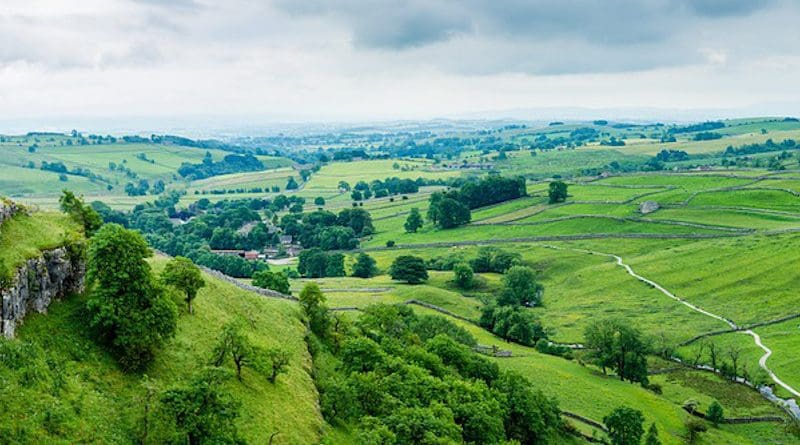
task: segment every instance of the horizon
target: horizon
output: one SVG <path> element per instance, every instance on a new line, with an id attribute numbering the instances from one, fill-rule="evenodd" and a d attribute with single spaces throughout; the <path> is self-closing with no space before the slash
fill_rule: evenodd
<path id="1" fill-rule="evenodd" d="M 30 128 L 69 127 L 75 122 L 99 129 L 113 127 L 113 121 L 175 122 L 198 129 L 220 120 L 221 129 L 295 123 L 364 123 L 445 119 L 613 119 L 636 116 L 647 120 L 688 121 L 747 116 L 800 114 L 800 92 L 793 77 L 800 65 L 800 52 L 794 44 L 800 37 L 792 18 L 800 16 L 800 4 L 786 0 L 731 0 L 618 2 L 512 2 L 501 10 L 478 0 L 456 5 L 448 1 L 392 1 L 373 6 L 359 1 L 340 3 L 318 0 L 298 5 L 282 0 L 253 4 L 242 0 L 216 4 L 202 0 L 170 2 L 155 0 L 92 1 L 70 6 L 47 0 L 29 1 L 13 0 L 0 13 L 0 96 L 6 105 L 0 112 L 0 125 Z"/>

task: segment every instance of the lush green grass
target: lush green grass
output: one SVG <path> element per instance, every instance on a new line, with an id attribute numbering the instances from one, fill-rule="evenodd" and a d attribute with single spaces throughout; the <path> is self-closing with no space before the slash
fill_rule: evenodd
<path id="1" fill-rule="evenodd" d="M 310 189 L 337 189 L 339 181 L 343 180 L 353 186 L 359 181 L 370 182 L 377 179 L 382 181 L 388 177 L 393 177 L 413 179 L 420 177 L 435 179 L 439 178 L 443 179 L 457 176 L 461 173 L 456 170 L 434 170 L 432 162 L 424 160 L 364 160 L 366 161 L 336 162 L 326 165 L 311 177 L 306 187 Z M 410 168 L 406 172 L 392 167 L 394 163 L 398 163 L 401 167 L 406 166 Z"/>
<path id="2" fill-rule="evenodd" d="M 574 175 L 579 174 L 581 170 L 589 168 L 602 168 L 614 161 L 621 162 L 625 161 L 636 162 L 643 162 L 647 160 L 647 156 L 629 155 L 615 149 L 613 150 L 603 147 L 603 149 L 593 149 L 582 148 L 561 151 L 553 150 L 538 152 L 536 156 L 531 156 L 529 151 L 513 152 L 508 153 L 508 159 L 503 161 L 496 161 L 497 168 L 509 175 L 522 175 L 534 179 L 548 178 L 554 175 Z"/>
<path id="3" fill-rule="evenodd" d="M 279 431 L 275 444 L 318 443 L 323 422 L 317 404 L 317 395 L 310 373 L 310 360 L 304 340 L 305 326 L 300 322 L 299 309 L 294 303 L 264 298 L 206 276 L 207 286 L 200 291 L 195 304 L 195 315 L 181 314 L 176 337 L 163 347 L 146 373 L 158 390 L 186 381 L 193 371 L 207 362 L 223 323 L 235 317 L 244 317 L 248 325 L 248 335 L 255 344 L 264 347 L 282 347 L 291 355 L 288 373 L 280 376 L 274 385 L 255 372 L 245 369 L 243 383 L 232 379 L 225 387 L 241 405 L 241 416 L 237 423 L 243 437 L 251 443 L 260 443 L 273 432 Z M 52 362 L 63 370 L 66 381 L 60 394 L 54 396 L 44 384 L 8 386 L 2 391 L 2 402 L 15 417 L 1 416 L 0 423 L 25 427 L 33 442 L 62 443 L 128 443 L 136 441 L 132 432 L 141 421 L 145 394 L 141 375 L 124 374 L 118 369 L 114 360 L 92 340 L 86 327 L 82 297 L 77 296 L 52 304 L 47 315 L 36 315 L 28 319 L 19 331 L 19 340 L 41 346 Z M 44 419 L 55 410 L 63 420 L 54 433 Z M 159 258 L 153 261 L 156 271 L 163 267 L 165 259 Z"/>
<path id="4" fill-rule="evenodd" d="M 796 312 L 800 298 L 795 291 L 797 280 L 797 265 L 800 260 L 800 251 L 796 248 L 799 234 L 789 234 L 778 236 L 757 236 L 729 239 L 704 240 L 623 257 L 637 272 L 659 283 L 679 296 L 715 313 L 729 318 L 740 324 L 746 324 L 773 319 Z"/>
<path id="5" fill-rule="evenodd" d="M 36 212 L 30 215 L 18 214 L 12 218 L 3 222 L 0 226 L 0 265 L 5 265 L 7 272 L 21 265 L 25 260 L 39 256 L 43 250 L 51 249 L 62 246 L 80 236 L 80 227 L 64 214 L 53 212 Z M 0 274 L 5 273 L 0 269 Z"/>
<path id="6" fill-rule="evenodd" d="M 720 191 L 712 191 L 700 193 L 695 196 L 689 201 L 689 205 L 694 206 L 726 206 L 739 207 L 760 208 L 800 213 L 800 197 L 785 191 L 775 190 L 758 190 L 738 189 L 740 190 Z"/>
<path id="7" fill-rule="evenodd" d="M 650 218 L 672 220 L 739 228 L 766 229 L 778 229 L 792 227 L 800 227 L 800 215 L 789 215 L 743 210 L 705 209 L 688 207 L 690 208 L 665 208 L 646 216 Z"/>
<path id="8" fill-rule="evenodd" d="M 566 235 L 577 235 L 590 233 L 603 234 L 640 233 L 674 234 L 717 233 L 713 230 L 702 228 L 686 227 L 650 222 L 623 221 L 599 217 L 586 217 L 561 221 L 547 222 L 535 225 L 474 225 L 445 230 L 438 230 L 428 225 L 416 233 L 403 233 L 402 228 L 404 221 L 399 218 L 379 221 L 375 224 L 377 233 L 369 240 L 365 242 L 365 246 L 382 246 L 389 240 L 393 240 L 398 244 L 432 243 L 440 242 L 475 241 L 530 237 Z"/>
<path id="9" fill-rule="evenodd" d="M 93 182 L 87 178 L 73 175 L 67 175 L 67 181 L 61 181 L 58 173 L 9 165 L 0 165 L 0 191 L 5 195 L 16 197 L 30 194 L 47 193 L 58 194 L 62 189 L 67 188 L 77 193 L 105 193 L 107 184 L 100 182 Z"/>
<path id="10" fill-rule="evenodd" d="M 301 181 L 299 174 L 291 168 L 277 168 L 277 169 L 253 172 L 236 173 L 211 177 L 191 182 L 187 189 L 187 193 L 192 193 L 196 190 L 202 191 L 207 190 L 222 189 L 226 190 L 231 189 L 238 189 L 242 188 L 246 190 L 254 188 L 262 188 L 268 191 L 273 186 L 277 186 L 284 190 L 289 176 L 294 176 L 297 181 Z"/>

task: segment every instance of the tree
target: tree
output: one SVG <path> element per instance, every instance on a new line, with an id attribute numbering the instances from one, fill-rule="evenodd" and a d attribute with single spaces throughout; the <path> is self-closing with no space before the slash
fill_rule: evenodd
<path id="1" fill-rule="evenodd" d="M 608 416 L 604 417 L 603 421 L 608 429 L 608 434 L 613 445 L 639 445 L 644 432 L 643 425 L 644 417 L 641 411 L 626 407 L 620 407 L 613 410 Z"/>
<path id="2" fill-rule="evenodd" d="M 705 423 L 701 420 L 693 416 L 689 416 L 684 422 L 685 427 L 687 430 L 687 434 L 686 438 L 688 443 L 692 444 L 696 443 L 698 439 L 700 434 L 707 431 L 707 427 Z"/>
<path id="3" fill-rule="evenodd" d="M 548 197 L 549 195 L 549 203 L 554 204 L 552 203 L 564 202 L 568 196 L 568 188 L 567 184 L 561 181 L 554 181 L 549 184 Z"/>
<path id="4" fill-rule="evenodd" d="M 244 323 L 240 320 L 234 320 L 223 325 L 222 331 L 213 352 L 213 359 L 212 363 L 218 367 L 222 365 L 229 356 L 235 365 L 237 379 L 242 381 L 242 369 L 247 366 L 248 367 L 258 368 L 260 359 L 258 350 L 251 343 L 244 331 Z"/>
<path id="5" fill-rule="evenodd" d="M 300 294 L 299 299 L 300 304 L 304 311 L 308 320 L 309 327 L 311 331 L 320 337 L 325 337 L 327 333 L 330 322 L 330 315 L 328 310 L 324 303 L 325 297 L 316 283 L 307 283 Z"/>
<path id="6" fill-rule="evenodd" d="M 289 353 L 284 350 L 275 348 L 267 351 L 267 355 L 271 361 L 270 372 L 268 379 L 271 383 L 275 383 L 278 375 L 288 372 L 288 366 L 290 359 Z"/>
<path id="7" fill-rule="evenodd" d="M 423 226 L 423 220 L 418 208 L 412 208 L 408 217 L 404 225 L 406 233 L 414 233 Z"/>
<path id="8" fill-rule="evenodd" d="M 562 424 L 556 400 L 547 397 L 544 393 L 533 389 L 531 382 L 522 375 L 512 372 L 504 372 L 500 377 L 496 385 L 497 390 L 505 395 L 505 404 L 506 413 L 504 421 L 506 432 L 508 438 L 518 440 L 521 444 L 547 443 L 549 438 L 553 436 Z"/>
<path id="9" fill-rule="evenodd" d="M 472 268 L 466 263 L 457 263 L 453 268 L 454 276 L 454 280 L 457 286 L 463 289 L 468 289 L 472 287 L 474 283 L 474 274 Z"/>
<path id="10" fill-rule="evenodd" d="M 395 280 L 405 281 L 410 284 L 418 284 L 428 279 L 428 274 L 426 269 L 424 260 L 418 257 L 407 255 L 402 256 L 398 256 L 393 262 L 389 269 L 390 276 Z"/>
<path id="11" fill-rule="evenodd" d="M 178 256 L 168 262 L 161 274 L 162 281 L 166 284 L 175 288 L 185 293 L 185 299 L 187 303 L 189 314 L 193 314 L 193 302 L 199 289 L 205 286 L 205 282 L 198 267 L 188 258 Z"/>
<path id="12" fill-rule="evenodd" d="M 84 203 L 83 197 L 76 197 L 71 191 L 63 190 L 62 195 L 59 199 L 60 208 L 63 212 L 68 214 L 72 219 L 82 226 L 87 236 L 92 236 L 100 227 L 103 223 L 103 219 L 95 209 Z"/>
<path id="13" fill-rule="evenodd" d="M 252 280 L 252 285 L 266 289 L 270 289 L 283 294 L 290 295 L 290 286 L 288 278 L 283 272 L 271 272 L 267 270 L 259 271 L 253 274 Z"/>
<path id="14" fill-rule="evenodd" d="M 229 375 L 225 370 L 218 368 L 207 368 L 195 375 L 189 384 L 177 386 L 166 390 L 161 397 L 161 407 L 173 424 L 177 433 L 181 435 L 181 440 L 176 440 L 177 443 L 183 442 L 192 445 L 204 443 L 241 443 L 236 426 L 236 420 L 239 415 L 240 404 L 222 390 L 225 381 L 229 379 Z"/>
<path id="15" fill-rule="evenodd" d="M 157 347 L 174 335 L 177 323 L 177 310 L 175 304 L 153 277 L 149 264 L 144 260 L 153 254 L 144 238 L 137 232 L 128 230 L 117 224 L 105 224 L 89 242 L 87 280 L 91 290 L 86 303 L 91 327 L 96 330 L 101 340 L 108 344 L 124 369 L 141 369 L 150 362 Z"/>
<path id="16" fill-rule="evenodd" d="M 644 445 L 662 445 L 658 435 L 658 430 L 654 421 L 650 426 L 645 437 Z"/>
<path id="17" fill-rule="evenodd" d="M 370 256 L 364 253 L 360 253 L 357 257 L 356 261 L 353 267 L 352 275 L 356 277 L 363 278 L 369 278 L 377 275 L 378 271 L 375 260 Z"/>
<path id="18" fill-rule="evenodd" d="M 299 188 L 298 184 L 293 176 L 289 176 L 291 177 L 288 177 L 287 185 L 285 187 L 286 190 L 294 190 Z"/>
<path id="19" fill-rule="evenodd" d="M 585 330 L 585 344 L 589 352 L 589 356 L 595 364 L 601 367 L 605 373 L 607 368 L 612 368 L 622 380 L 645 383 L 647 382 L 647 354 L 649 350 L 649 346 L 638 329 L 631 326 L 629 322 L 619 319 L 606 319 L 592 322 Z"/>
<path id="20" fill-rule="evenodd" d="M 721 405 L 715 400 L 709 406 L 706 413 L 706 419 L 710 421 L 717 427 L 720 423 L 724 421 L 724 411 Z"/>
<path id="21" fill-rule="evenodd" d="M 351 194 L 351 199 L 354 201 L 361 201 L 363 198 L 361 191 L 357 190 L 353 190 Z"/>
<path id="22" fill-rule="evenodd" d="M 502 278 L 502 282 L 503 288 L 498 303 L 502 305 L 531 306 L 535 306 L 541 304 L 541 295 L 543 287 L 536 282 L 536 273 L 531 269 L 524 266 L 512 266 Z"/>
<path id="23" fill-rule="evenodd" d="M 323 197 L 319 196 L 315 198 L 314 203 L 316 205 L 320 207 L 324 206 L 326 203 L 325 199 Z"/>
<path id="24" fill-rule="evenodd" d="M 438 192 L 431 195 L 428 213 L 428 219 L 441 229 L 446 229 L 453 228 L 468 223 L 471 219 L 471 215 L 469 207 L 457 200 Z"/>

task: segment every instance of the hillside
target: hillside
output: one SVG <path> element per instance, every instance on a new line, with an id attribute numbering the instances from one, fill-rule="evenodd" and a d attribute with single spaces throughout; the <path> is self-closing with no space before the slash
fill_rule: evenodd
<path id="1" fill-rule="evenodd" d="M 30 316 L 18 333 L 18 339 L 0 341 L 4 359 L 0 364 L 0 375 L 5 383 L 0 390 L 1 411 L 15 415 L 0 417 L 0 429 L 3 437 L 12 441 L 46 443 L 131 443 L 141 437 L 145 406 L 148 402 L 154 405 L 159 392 L 175 384 L 187 381 L 191 373 L 208 360 L 223 323 L 237 316 L 245 317 L 249 325 L 247 331 L 254 344 L 264 347 L 281 346 L 291 354 L 288 373 L 280 376 L 274 385 L 258 374 L 245 369 L 242 382 L 234 380 L 227 382 L 225 387 L 241 404 L 241 415 L 238 425 L 242 437 L 251 443 L 258 443 L 276 431 L 275 444 L 317 443 L 322 426 L 314 385 L 309 374 L 311 365 L 304 340 L 304 329 L 296 306 L 289 302 L 263 298 L 206 275 L 207 286 L 200 291 L 195 304 L 195 315 L 181 314 L 177 334 L 158 354 L 153 364 L 141 375 L 123 373 L 109 354 L 96 345 L 84 321 L 83 296 L 77 295 L 51 305 L 47 315 Z M 167 261 L 161 256 L 150 261 L 157 272 Z M 155 427 L 150 433 L 157 436 L 159 430 Z"/>

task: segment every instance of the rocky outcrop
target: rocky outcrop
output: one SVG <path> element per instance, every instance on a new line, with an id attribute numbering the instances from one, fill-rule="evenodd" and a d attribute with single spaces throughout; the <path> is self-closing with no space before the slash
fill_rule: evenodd
<path id="1" fill-rule="evenodd" d="M 22 208 L 15 203 L 10 201 L 0 198 L 0 226 L 5 220 L 9 219 L 22 210 Z M 1 226 L 0 230 L 2 230 Z"/>
<path id="2" fill-rule="evenodd" d="M 66 246 L 42 252 L 41 256 L 27 260 L 22 266 L 16 269 L 6 284 L 0 284 L 0 296 L 2 296 L 2 305 L 0 309 L 0 334 L 9 338 L 14 336 L 17 327 L 29 312 L 34 311 L 42 313 L 46 311 L 52 300 L 74 293 L 82 292 L 84 288 L 85 262 L 82 255 L 70 252 Z"/>
<path id="3" fill-rule="evenodd" d="M 653 201 L 645 201 L 639 204 L 639 212 L 644 215 L 654 212 L 659 210 L 660 206 L 657 202 Z"/>

